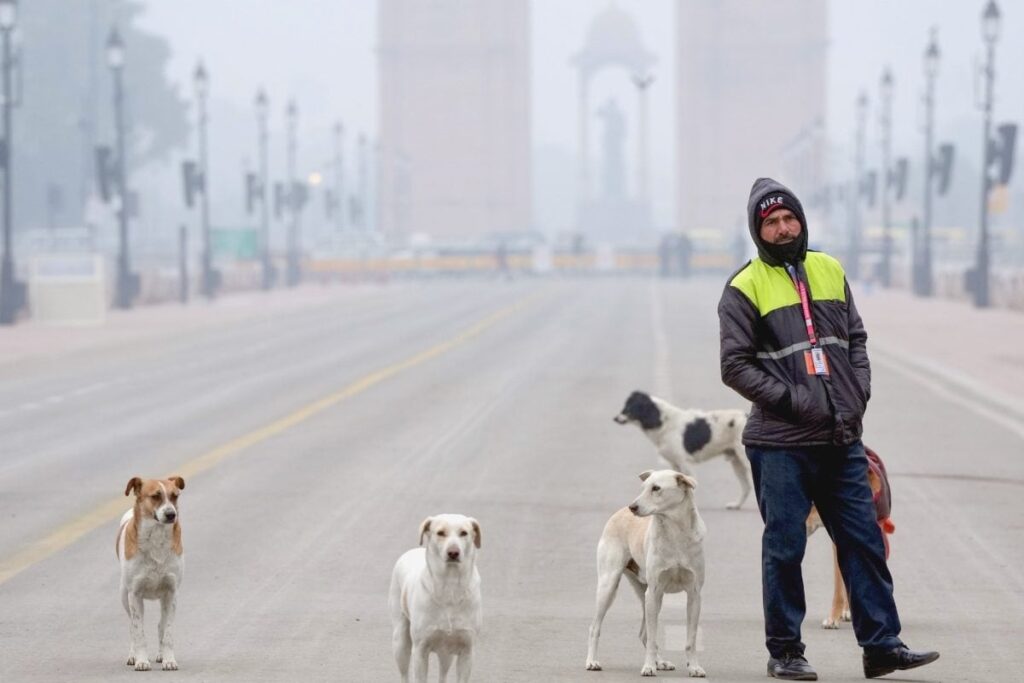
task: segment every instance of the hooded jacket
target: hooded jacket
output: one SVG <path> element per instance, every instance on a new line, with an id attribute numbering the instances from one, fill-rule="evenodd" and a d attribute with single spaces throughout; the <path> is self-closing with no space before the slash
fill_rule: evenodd
<path id="1" fill-rule="evenodd" d="M 758 179 L 752 188 L 748 208 L 748 225 L 759 255 L 729 278 L 719 303 L 721 375 L 724 383 L 754 403 L 743 436 L 743 444 L 764 447 L 795 447 L 825 445 L 849 445 L 861 438 L 863 414 L 870 396 L 870 367 L 866 350 L 866 334 L 840 263 L 826 254 L 807 249 L 807 228 L 800 202 L 788 188 L 770 179 Z M 759 233 L 762 201 L 779 196 L 801 221 L 802 232 L 795 244 L 783 249 L 761 240 Z M 829 374 L 822 377 L 808 372 L 805 354 L 811 347 L 798 292 L 781 259 L 791 258 L 797 275 L 806 285 L 818 345 L 826 356 Z"/>

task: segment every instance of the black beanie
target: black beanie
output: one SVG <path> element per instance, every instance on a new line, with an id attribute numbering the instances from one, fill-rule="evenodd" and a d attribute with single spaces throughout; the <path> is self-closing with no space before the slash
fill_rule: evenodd
<path id="1" fill-rule="evenodd" d="M 748 205 L 748 226 L 761 259 L 770 265 L 779 266 L 786 262 L 802 261 L 805 257 L 808 242 L 806 220 L 802 205 L 793 192 L 785 186 L 770 178 L 758 178 L 752 186 Z M 760 230 L 764 219 L 774 211 L 783 208 L 791 210 L 801 224 L 801 233 L 792 243 L 784 245 L 774 245 L 763 241 L 760 236 Z"/>

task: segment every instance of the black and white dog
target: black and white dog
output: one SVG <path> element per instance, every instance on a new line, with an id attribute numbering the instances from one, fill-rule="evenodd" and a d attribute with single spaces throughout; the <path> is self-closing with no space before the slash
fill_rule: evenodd
<path id="1" fill-rule="evenodd" d="M 742 410 L 732 409 L 706 411 L 693 409 L 682 409 L 664 400 L 635 390 L 628 398 L 622 410 L 614 419 L 619 424 L 635 423 L 654 444 L 658 452 L 674 470 L 693 476 L 692 465 L 720 455 L 725 456 L 731 465 L 741 487 L 740 498 L 728 505 L 728 509 L 738 509 L 748 497 L 752 489 L 750 468 L 741 439 L 748 415 Z"/>

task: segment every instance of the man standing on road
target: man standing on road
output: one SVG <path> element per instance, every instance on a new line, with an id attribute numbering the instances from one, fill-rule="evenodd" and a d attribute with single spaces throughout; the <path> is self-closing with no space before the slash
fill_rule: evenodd
<path id="1" fill-rule="evenodd" d="M 863 414 L 870 395 L 870 367 L 866 350 L 867 336 L 839 261 L 823 253 L 807 250 L 807 227 L 801 203 L 789 189 L 772 179 L 760 178 L 753 184 L 748 205 L 748 224 L 758 255 L 730 278 L 719 304 L 722 381 L 754 404 L 742 438 L 752 467 L 756 495 L 765 526 L 762 541 L 763 601 L 769 676 L 790 680 L 817 680 L 817 674 L 805 659 L 800 630 L 806 611 L 801 565 L 806 545 L 805 519 L 814 503 L 838 550 L 838 559 L 850 599 L 853 627 L 863 652 L 864 675 L 869 678 L 930 663 L 939 657 L 937 652 L 912 652 L 899 640 L 900 626 L 881 532 L 878 526 L 867 476 L 868 464 L 861 439 Z"/>

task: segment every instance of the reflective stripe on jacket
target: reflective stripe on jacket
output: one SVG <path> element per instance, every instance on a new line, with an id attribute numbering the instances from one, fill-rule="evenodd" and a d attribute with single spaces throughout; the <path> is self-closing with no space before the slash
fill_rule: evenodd
<path id="1" fill-rule="evenodd" d="M 769 265 L 756 257 L 730 278 L 719 304 L 721 347 L 721 374 L 724 382 L 754 404 L 743 437 L 744 444 L 768 447 L 826 445 L 849 445 L 861 437 L 863 413 L 870 395 L 870 368 L 866 350 L 866 334 L 840 263 L 825 253 L 808 251 L 797 272 L 808 286 L 811 311 L 818 343 L 827 358 L 829 376 L 808 374 L 804 352 L 811 348 L 799 296 L 791 278 L 783 267 Z"/>

